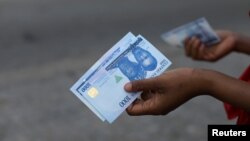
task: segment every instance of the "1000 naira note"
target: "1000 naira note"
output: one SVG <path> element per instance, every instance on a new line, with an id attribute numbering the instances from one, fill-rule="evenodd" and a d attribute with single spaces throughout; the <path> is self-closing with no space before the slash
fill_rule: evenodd
<path id="1" fill-rule="evenodd" d="M 111 123 L 121 115 L 124 110 L 138 97 L 140 93 L 135 93 L 131 94 L 127 93 L 124 89 L 125 84 L 131 81 L 144 79 L 157 76 L 164 72 L 172 63 L 158 50 L 149 42 L 144 38 L 140 35 L 136 37 L 132 33 L 128 33 L 95 63 L 71 88 L 71 91 L 94 112 L 98 117 L 104 121 Z"/>
<path id="2" fill-rule="evenodd" d="M 205 18 L 201 18 L 194 21 L 179 27 L 161 35 L 162 39 L 166 42 L 171 46 L 175 46 L 182 47 L 185 45 L 183 43 L 186 38 L 189 38 L 194 36 L 200 39 L 206 46 L 210 46 L 219 42 L 220 42 L 220 39 L 209 24 Z"/>

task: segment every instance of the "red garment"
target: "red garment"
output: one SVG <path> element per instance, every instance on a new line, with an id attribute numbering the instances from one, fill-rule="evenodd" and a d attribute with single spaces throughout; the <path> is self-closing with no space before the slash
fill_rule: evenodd
<path id="1" fill-rule="evenodd" d="M 232 106 L 232 105 L 225 103 L 224 102 L 224 106 L 228 117 L 228 119 L 233 119 L 238 117 L 237 122 L 238 125 L 249 124 L 250 126 L 250 112 L 247 112 L 242 109 L 235 107 Z M 242 80 L 250 83 L 250 65 L 242 75 L 241 74 L 240 80 Z"/>

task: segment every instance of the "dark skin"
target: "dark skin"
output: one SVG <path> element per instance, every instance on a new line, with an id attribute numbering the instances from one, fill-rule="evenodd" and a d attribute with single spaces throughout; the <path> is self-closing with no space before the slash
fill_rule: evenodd
<path id="1" fill-rule="evenodd" d="M 250 111 L 250 87 L 249 83 L 245 82 L 215 71 L 211 70 L 198 69 L 190 68 L 181 68 L 179 69 L 171 70 L 157 77 L 143 80 L 134 81 L 129 83 L 124 86 L 125 90 L 129 92 L 135 92 L 142 91 L 141 99 L 137 99 L 132 105 L 127 108 L 127 113 L 130 115 L 165 115 L 172 111 L 187 101 L 197 96 L 202 95 L 208 95 L 220 100 L 231 104 L 238 107 L 245 109 L 246 111 Z M 196 60 L 215 61 L 223 57 L 233 51 L 250 54 L 250 37 L 243 36 L 229 31 L 218 31 L 217 34 L 222 39 L 220 43 L 210 47 L 206 47 L 202 44 L 200 40 L 194 37 L 190 38 L 185 41 L 185 47 L 186 55 Z"/>

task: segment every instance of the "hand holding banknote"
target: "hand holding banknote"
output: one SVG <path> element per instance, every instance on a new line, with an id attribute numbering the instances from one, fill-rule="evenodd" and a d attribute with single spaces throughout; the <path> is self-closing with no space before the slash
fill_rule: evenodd
<path id="1" fill-rule="evenodd" d="M 193 74 L 193 69 L 187 68 L 181 68 L 183 69 L 178 69 L 167 72 L 157 77 L 143 80 L 132 81 L 132 82 L 125 85 L 125 90 L 129 92 L 138 92 L 142 90 L 141 99 L 137 99 L 134 103 L 127 108 L 128 114 L 133 115 L 165 115 L 196 95 L 197 94 L 204 91 L 203 83 L 197 81 L 193 81 L 197 78 Z"/>
<path id="2" fill-rule="evenodd" d="M 148 79 L 134 81 L 127 83 L 124 87 L 126 91 L 131 92 L 141 92 L 142 90 L 141 98 L 132 103 L 126 110 L 129 115 L 137 116 L 142 115 L 165 115 L 174 110 L 183 104 L 187 101 L 197 96 L 202 95 L 208 95 L 217 98 L 217 99 L 248 111 L 250 110 L 250 101 L 249 103 L 250 95 L 249 91 L 250 87 L 248 83 L 234 78 L 215 71 L 210 70 L 187 68 L 181 68 L 179 69 L 171 70 L 157 77 Z"/>
<path id="3" fill-rule="evenodd" d="M 123 90 L 123 87 L 127 82 L 149 78 L 157 76 L 163 73 L 171 64 L 171 63 L 163 54 L 141 35 L 135 36 L 130 32 L 129 32 L 100 58 L 79 80 L 71 87 L 71 91 L 97 115 L 102 121 L 106 121 L 111 123 L 120 116 L 125 109 L 141 94 L 139 93 L 129 94 Z"/>
<path id="4" fill-rule="evenodd" d="M 169 46 L 184 47 L 184 45 L 183 43 L 186 38 L 194 37 L 194 36 L 200 39 L 202 43 L 206 45 L 206 46 L 210 46 L 220 42 L 220 39 L 214 31 L 213 29 L 205 18 L 203 17 L 204 18 L 200 18 L 188 23 L 171 30 L 161 35 L 162 38 Z"/>
<path id="5" fill-rule="evenodd" d="M 188 68 L 181 68 L 172 70 L 154 78 L 133 81 L 125 85 L 124 89 L 129 92 L 142 92 L 140 100 L 139 98 L 127 108 L 127 113 L 131 115 L 164 115 L 174 110 L 192 98 L 201 95 L 208 95 L 239 108 L 239 110 L 247 113 L 240 115 L 240 116 L 237 122 L 241 124 L 250 124 L 250 119 L 249 115 L 250 107 L 250 95 L 249 91 L 250 87 L 249 83 L 243 81 L 249 81 L 250 65 L 245 72 L 241 80 L 232 77 L 216 71 L 211 70 Z M 250 37 L 238 34 L 228 31 L 217 31 L 221 41 L 215 45 L 205 48 L 198 39 L 187 39 L 185 44 L 188 55 L 193 57 L 196 59 L 214 61 L 224 56 L 230 52 L 235 51 L 247 54 L 250 54 Z M 196 57 L 196 54 L 208 56 L 204 57 L 200 56 Z"/>
<path id="6" fill-rule="evenodd" d="M 194 36 L 186 39 L 184 44 L 185 46 L 186 55 L 196 60 L 197 60 L 215 61 L 223 57 L 229 53 L 234 49 L 236 42 L 236 38 L 235 33 L 228 31 L 216 31 L 217 34 L 221 40 L 220 42 L 216 44 L 209 47 L 205 47 L 207 46 L 203 43 L 202 43 L 200 39 L 195 37 Z"/>

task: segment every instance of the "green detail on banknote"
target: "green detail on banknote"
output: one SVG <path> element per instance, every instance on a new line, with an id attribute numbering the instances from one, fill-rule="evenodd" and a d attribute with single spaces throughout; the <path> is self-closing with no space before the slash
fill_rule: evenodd
<path id="1" fill-rule="evenodd" d="M 123 77 L 115 75 L 116 84 L 117 83 L 119 83 L 123 78 Z"/>

